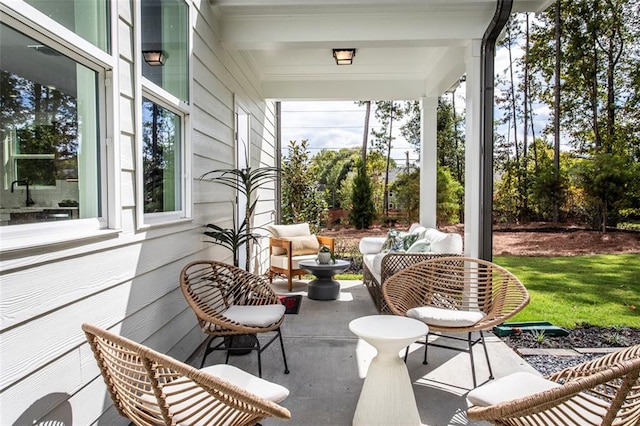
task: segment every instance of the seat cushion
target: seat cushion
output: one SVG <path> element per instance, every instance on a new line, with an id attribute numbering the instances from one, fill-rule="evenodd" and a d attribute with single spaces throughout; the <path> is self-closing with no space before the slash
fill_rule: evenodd
<path id="1" fill-rule="evenodd" d="M 367 254 L 363 255 L 363 262 L 376 280 L 379 284 L 381 281 L 381 264 L 382 260 L 386 253 L 378 253 L 374 254 Z"/>
<path id="2" fill-rule="evenodd" d="M 195 387 L 191 379 L 183 378 L 179 381 L 164 386 L 166 399 L 171 411 L 177 413 L 173 419 L 179 426 L 205 426 L 211 423 L 206 421 L 196 421 L 191 417 L 195 413 L 207 412 L 210 408 L 210 400 L 198 395 L 201 388 Z M 272 402 L 277 403 L 285 399 L 289 394 L 289 389 L 253 375 L 231 365 L 221 364 L 203 368 L 200 371 L 214 376 L 238 387 L 250 393 Z M 157 401 L 152 395 L 144 394 L 141 399 L 144 404 L 155 410 L 157 406 Z M 230 421 L 220 421 L 215 424 L 230 425 Z M 196 413 L 195 418 L 199 417 Z"/>
<path id="3" fill-rule="evenodd" d="M 283 304 L 273 304 L 271 305 L 231 305 L 223 314 L 224 317 L 243 325 L 253 327 L 266 327 L 279 321 L 284 315 L 286 308 Z"/>
<path id="4" fill-rule="evenodd" d="M 477 406 L 486 406 L 495 405 L 503 402 L 517 399 L 548 390 L 560 386 L 560 385 L 535 374 L 526 372 L 517 372 L 498 379 L 474 389 L 468 393 L 467 398 L 469 402 Z"/>
<path id="5" fill-rule="evenodd" d="M 277 403 L 284 400 L 289 394 L 289 390 L 282 386 L 263 379 L 242 370 L 236 367 L 226 364 L 219 364 L 203 368 L 201 371 L 206 372 L 231 383 L 249 392 L 267 400 Z"/>
<path id="6" fill-rule="evenodd" d="M 423 306 L 421 307 L 413 308 L 407 311 L 407 317 L 413 318 L 421 321 L 428 325 L 447 327 L 467 327 L 475 324 L 487 315 L 481 311 L 471 311 L 447 309 L 429 306 Z"/>
<path id="7" fill-rule="evenodd" d="M 274 267 L 280 268 L 285 270 L 288 269 L 288 257 L 285 255 L 272 255 L 270 258 L 270 265 Z M 314 254 L 295 256 L 292 257 L 292 270 L 300 269 L 299 262 L 303 260 L 314 260 L 317 258 L 317 254 L 318 253 Z"/>
<path id="8" fill-rule="evenodd" d="M 562 386 L 535 374 L 524 372 L 517 372 L 481 386 L 469 392 L 467 396 L 469 403 L 482 407 L 491 406 L 523 398 Z M 557 407 L 551 407 L 545 413 L 544 418 L 537 414 L 529 416 L 534 422 L 539 421 L 542 425 L 550 418 L 555 418 L 558 424 L 574 424 L 578 423 L 591 424 L 600 424 L 607 413 L 603 405 L 603 401 L 584 392 L 580 392 Z"/>

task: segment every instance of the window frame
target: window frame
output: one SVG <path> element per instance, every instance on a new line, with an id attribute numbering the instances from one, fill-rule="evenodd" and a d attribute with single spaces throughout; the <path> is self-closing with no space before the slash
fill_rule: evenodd
<path id="1" fill-rule="evenodd" d="M 116 105 L 114 96 L 118 95 L 114 81 L 114 70 L 117 60 L 112 54 L 108 54 L 60 24 L 26 3 L 20 2 L 13 2 L 9 4 L 0 3 L 0 22 L 60 52 L 76 62 L 97 73 L 97 124 L 99 128 L 97 149 L 100 155 L 97 165 L 100 183 L 100 211 L 98 217 L 60 221 L 35 223 L 0 227 L 0 238 L 3 242 L 0 252 L 6 253 L 77 241 L 91 241 L 113 234 L 120 222 L 116 213 L 115 192 L 118 182 L 113 179 L 114 173 L 110 171 L 114 166 L 119 164 L 119 150 L 112 149 L 113 135 L 119 133 L 118 123 L 114 118 L 119 112 L 112 106 Z M 109 21 L 110 28 L 117 28 L 117 11 L 115 2 L 110 2 Z M 114 31 L 110 31 L 111 46 L 116 40 Z"/>
<path id="2" fill-rule="evenodd" d="M 136 226 L 137 230 L 143 230 L 153 227 L 175 224 L 192 220 L 192 187 L 188 184 L 191 180 L 191 144 L 187 142 L 191 136 L 191 105 L 193 97 L 193 87 L 192 80 L 193 66 L 192 49 L 193 27 L 192 8 L 190 2 L 181 0 L 187 8 L 187 29 L 188 33 L 186 38 L 188 55 L 187 64 L 187 73 L 188 91 L 190 103 L 186 103 L 142 75 L 142 69 L 142 45 L 141 4 L 137 1 L 135 8 L 135 20 L 134 51 L 136 76 L 141 83 L 135 87 L 136 142 Z M 179 176 L 181 193 L 180 209 L 170 212 L 144 213 L 144 171 L 143 164 L 142 111 L 143 97 L 178 115 L 181 120 L 180 149 L 181 175 Z"/>

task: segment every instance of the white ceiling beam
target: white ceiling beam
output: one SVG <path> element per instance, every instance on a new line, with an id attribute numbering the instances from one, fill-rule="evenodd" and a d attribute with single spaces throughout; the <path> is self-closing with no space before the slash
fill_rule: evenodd
<path id="1" fill-rule="evenodd" d="M 262 93 L 266 99 L 277 100 L 406 100 L 419 99 L 424 95 L 426 84 L 424 80 L 407 80 L 391 81 L 371 80 L 367 81 L 339 80 L 328 81 L 324 80 L 310 81 L 262 81 Z"/>
<path id="2" fill-rule="evenodd" d="M 382 42 L 391 45 L 400 42 L 418 46 L 448 45 L 456 41 L 482 37 L 494 11 L 490 10 L 485 13 L 446 15 L 441 14 L 381 15 L 377 14 L 353 16 L 336 15 L 294 16 L 234 16 L 221 19 L 221 40 L 225 48 L 237 50 L 270 49 L 304 45 L 350 47 L 337 45 L 351 42 L 356 47 Z"/>

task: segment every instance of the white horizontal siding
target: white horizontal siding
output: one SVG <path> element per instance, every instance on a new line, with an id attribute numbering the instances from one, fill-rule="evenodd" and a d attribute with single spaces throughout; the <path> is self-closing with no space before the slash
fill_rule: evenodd
<path id="1" fill-rule="evenodd" d="M 109 329 L 179 359 L 186 359 L 205 338 L 179 290 L 179 272 L 191 260 L 210 259 L 231 262 L 233 257 L 227 249 L 211 243 L 203 233 L 206 222 L 231 226 L 233 191 L 218 184 L 200 181 L 197 177 L 213 169 L 234 167 L 234 99 L 239 97 L 251 112 L 252 165 L 274 165 L 275 121 L 272 104 L 265 104 L 259 97 L 259 82 L 251 74 L 248 66 L 224 51 L 216 37 L 216 24 L 208 1 L 194 0 L 193 69 L 190 146 L 193 186 L 193 220 L 142 231 L 136 229 L 136 143 L 135 110 L 141 99 L 136 99 L 134 68 L 133 19 L 135 2 L 119 0 L 116 6 L 121 14 L 117 27 L 116 62 L 120 96 L 117 100 L 120 157 L 118 170 L 108 170 L 109 179 L 120 184 L 121 232 L 85 242 L 72 243 L 24 252 L 1 261 L 0 335 L 2 351 L 0 359 L 0 408 L 3 425 L 29 419 L 27 423 L 71 417 L 72 424 L 128 424 L 114 409 L 81 328 L 82 322 L 89 322 Z M 261 192 L 255 224 L 265 224 L 271 220 L 275 197 L 271 187 Z"/>

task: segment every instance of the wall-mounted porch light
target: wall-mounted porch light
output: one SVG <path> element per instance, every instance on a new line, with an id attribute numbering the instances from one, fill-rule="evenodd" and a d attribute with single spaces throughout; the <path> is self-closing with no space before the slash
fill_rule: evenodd
<path id="1" fill-rule="evenodd" d="M 164 66 L 165 62 L 168 57 L 168 54 L 162 50 L 143 50 L 142 53 L 145 61 L 148 65 L 153 66 Z"/>
<path id="2" fill-rule="evenodd" d="M 337 65 L 351 65 L 355 56 L 356 52 L 356 48 L 341 48 L 339 49 L 333 49 L 333 56 L 335 59 Z"/>

